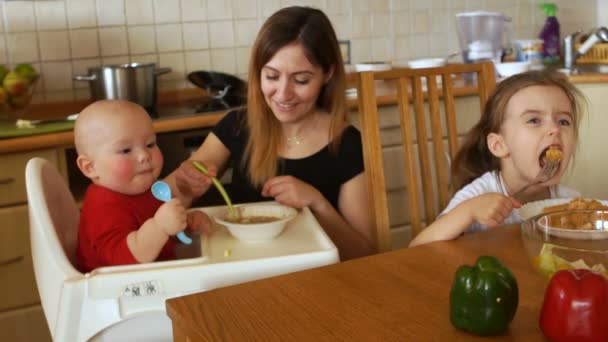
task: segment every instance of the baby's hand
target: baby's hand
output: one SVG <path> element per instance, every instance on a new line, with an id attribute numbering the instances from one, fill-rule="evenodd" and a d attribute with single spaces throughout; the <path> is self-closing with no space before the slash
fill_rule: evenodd
<path id="1" fill-rule="evenodd" d="M 174 235 L 185 229 L 187 225 L 187 215 L 186 210 L 179 200 L 177 198 L 173 198 L 172 200 L 161 205 L 155 214 L 154 219 L 157 225 L 168 235 Z"/>
<path id="2" fill-rule="evenodd" d="M 197 211 L 192 211 L 188 212 L 187 219 L 187 224 L 189 228 L 193 231 L 197 232 L 201 232 L 205 235 L 210 235 L 211 233 L 212 223 L 209 217 L 204 212 L 196 210 Z"/>
<path id="3" fill-rule="evenodd" d="M 518 202 L 512 198 L 498 193 L 487 193 L 472 199 L 473 203 L 471 203 L 472 213 L 474 220 L 481 224 L 491 227 L 495 227 L 500 225 L 510 216 L 513 209 L 520 206 Z"/>
<path id="4" fill-rule="evenodd" d="M 207 191 L 211 184 L 211 178 L 198 171 L 192 164 L 192 160 L 187 160 L 182 162 L 176 171 L 175 174 L 176 185 L 180 193 L 186 196 L 193 198 L 201 196 Z M 215 176 L 217 171 L 214 165 L 208 167 L 209 175 Z"/>

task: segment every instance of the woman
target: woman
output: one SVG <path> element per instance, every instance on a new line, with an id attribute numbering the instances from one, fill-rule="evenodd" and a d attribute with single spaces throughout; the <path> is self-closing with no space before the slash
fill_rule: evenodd
<path id="1" fill-rule="evenodd" d="M 274 199 L 282 204 L 297 208 L 308 206 L 329 236 L 337 246 L 343 260 L 373 253 L 373 236 L 369 222 L 360 133 L 348 123 L 345 93 L 345 75 L 339 45 L 330 21 L 320 10 L 304 7 L 289 7 L 280 10 L 271 16 L 262 27 L 253 46 L 249 69 L 248 105 L 246 109 L 229 113 L 216 125 L 203 144 L 191 157 L 208 165 L 220 175 L 229 166 L 233 167 L 231 198 L 236 202 L 250 202 Z M 193 168 L 190 161 L 185 161 L 174 174 L 176 187 L 187 201 L 202 194 L 209 185 L 209 180 Z"/>

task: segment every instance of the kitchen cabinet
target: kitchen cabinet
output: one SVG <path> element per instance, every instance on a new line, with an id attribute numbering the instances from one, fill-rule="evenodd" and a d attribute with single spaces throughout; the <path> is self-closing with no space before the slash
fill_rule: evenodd
<path id="1" fill-rule="evenodd" d="M 403 162 L 398 107 L 394 105 L 380 107 L 380 125 L 383 150 L 383 157 L 389 209 L 389 219 L 391 226 L 393 249 L 407 246 L 411 238 L 411 230 L 409 224 L 409 213 L 407 209 L 407 189 L 405 185 L 404 170 L 404 160 Z M 480 116 L 479 97 L 475 95 L 457 97 L 455 104 L 457 119 L 457 128 L 459 137 L 463 137 L 474 124 L 478 121 Z M 351 117 L 354 125 L 359 127 L 359 116 L 358 112 L 353 112 Z M 425 143 L 429 144 L 429 151 L 433 151 L 429 126 L 429 140 Z M 441 107 L 441 116 L 444 120 L 444 109 Z M 447 151 L 448 143 L 444 136 L 444 143 Z M 430 126 L 430 119 L 426 124 Z"/>
<path id="2" fill-rule="evenodd" d="M 47 159 L 57 167 L 62 174 L 66 174 L 64 151 L 60 148 L 53 149 L 47 149 L 0 155 L 0 162 L 0 215 L 0 269 L 0 326 L 3 340 L 12 341 L 51 341 L 50 333 L 44 317 L 35 281 L 30 248 L 27 197 L 25 186 L 25 167 L 28 160 L 34 157 L 41 157 Z"/>

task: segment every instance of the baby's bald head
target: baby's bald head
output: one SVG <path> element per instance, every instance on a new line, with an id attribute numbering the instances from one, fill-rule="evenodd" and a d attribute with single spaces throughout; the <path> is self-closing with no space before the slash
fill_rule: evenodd
<path id="1" fill-rule="evenodd" d="M 75 146 L 78 154 L 80 155 L 92 153 L 95 147 L 102 143 L 108 136 L 116 125 L 125 125 L 134 124 L 149 125 L 152 127 L 151 119 L 143 107 L 132 102 L 121 100 L 101 100 L 93 103 L 88 106 L 81 111 L 75 123 L 74 132 Z"/>

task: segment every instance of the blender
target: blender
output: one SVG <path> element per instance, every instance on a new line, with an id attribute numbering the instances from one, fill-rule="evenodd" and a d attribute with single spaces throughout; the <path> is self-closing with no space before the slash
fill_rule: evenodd
<path id="1" fill-rule="evenodd" d="M 474 63 L 485 60 L 492 60 L 495 64 L 500 63 L 505 55 L 511 52 L 511 29 L 510 25 L 505 25 L 506 22 L 510 22 L 511 18 L 500 13 L 494 12 L 477 11 L 456 14 L 456 26 L 464 63 Z M 506 34 L 506 44 L 503 44 L 503 34 Z"/>

